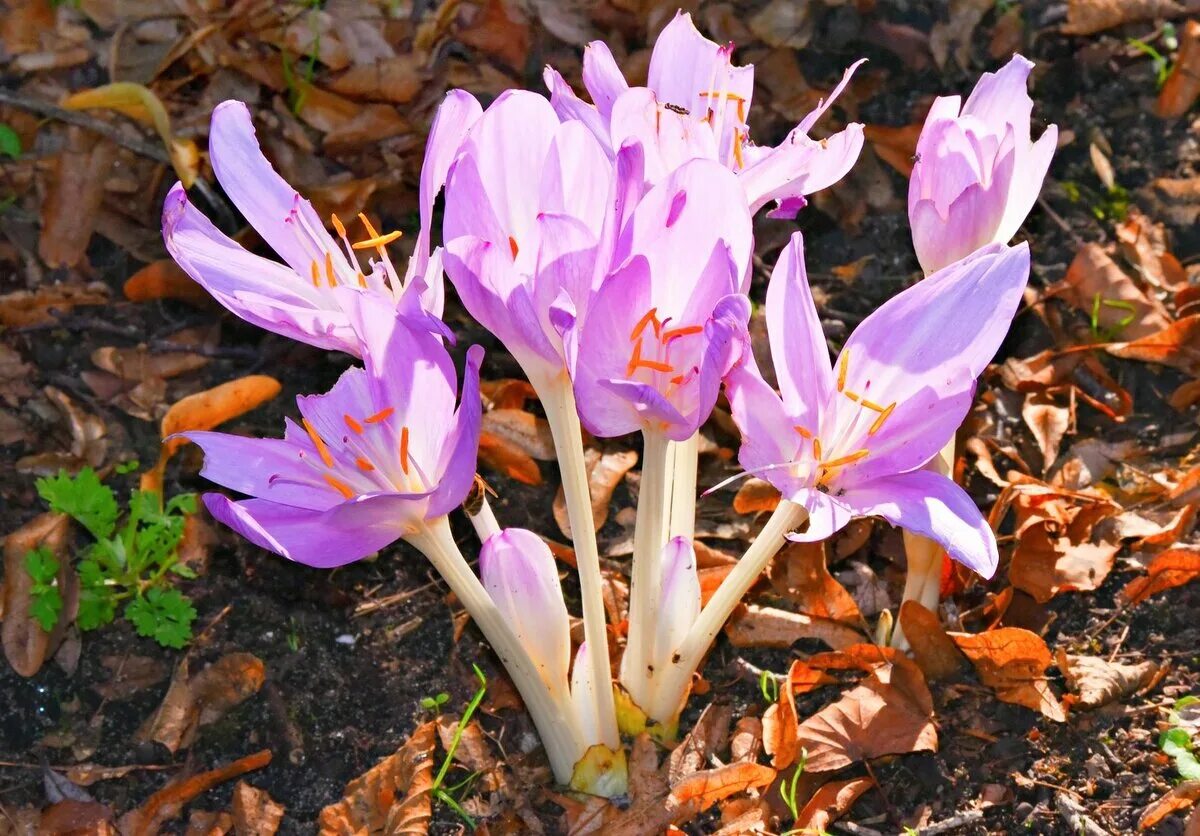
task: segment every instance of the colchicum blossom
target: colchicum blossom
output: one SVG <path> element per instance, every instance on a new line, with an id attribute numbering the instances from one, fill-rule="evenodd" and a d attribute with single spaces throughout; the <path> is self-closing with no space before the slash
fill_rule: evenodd
<path id="1" fill-rule="evenodd" d="M 235 501 L 221 494 L 205 494 L 204 501 L 212 515 L 257 545 L 295 561 L 325 569 L 358 560 L 402 538 L 422 533 L 428 521 L 445 516 L 462 502 L 473 483 L 481 415 L 478 375 L 483 350 L 473 346 L 468 352 L 461 402 L 456 411 L 456 371 L 441 339 L 368 296 L 342 288 L 337 302 L 360 337 L 366 368 L 349 368 L 326 395 L 298 397 L 300 424 L 287 420 L 284 439 L 255 439 L 217 432 L 191 432 L 184 435 L 205 450 L 203 477 L 252 498 Z"/>
<path id="2" fill-rule="evenodd" d="M 892 523 L 939 542 L 951 556 L 988 578 L 996 571 L 997 553 L 994 535 L 970 497 L 949 478 L 921 469 L 953 436 L 972 404 L 976 380 L 998 349 L 1023 294 L 1029 271 L 1028 247 L 990 246 L 893 297 L 865 319 L 849 338 L 835 363 L 831 364 L 805 272 L 801 236 L 797 233 L 782 253 L 770 281 L 766 305 L 769 340 L 781 391 L 777 396 L 750 361 L 729 375 L 727 386 L 733 416 L 744 437 L 739 459 L 746 470 L 771 482 L 791 502 L 808 512 L 808 528 L 789 537 L 803 541 L 824 540 L 857 516 L 880 516 Z"/>
<path id="3" fill-rule="evenodd" d="M 842 179 L 856 160 L 863 144 L 863 125 L 854 124 L 824 140 L 812 140 L 807 133 L 848 83 L 857 63 L 849 69 L 831 95 L 799 123 L 778 147 L 758 147 L 750 141 L 747 121 L 753 92 L 754 66 L 735 67 L 732 63 L 732 45 L 721 46 L 701 36 L 689 14 L 681 12 L 660 33 L 651 56 L 647 87 L 630 88 L 607 46 L 598 40 L 589 44 L 584 53 L 583 82 L 594 104 L 581 101 L 558 72 L 547 66 L 544 76 L 553 106 L 563 120 L 582 122 L 595 134 L 612 158 L 630 141 L 640 142 L 646 151 L 645 176 L 648 183 L 656 182 L 693 157 L 714 160 L 736 172 L 752 214 L 773 200 L 779 204 L 770 216 L 792 218 L 805 204 L 805 197 Z"/>
<path id="4" fill-rule="evenodd" d="M 452 92 L 440 108 L 430 132 L 421 178 L 420 211 L 423 227 L 403 280 L 387 254 L 386 246 L 400 237 L 400 232 L 380 234 L 362 214 L 362 240 L 351 241 L 344 223 L 335 215 L 329 219 L 340 240 L 335 240 L 310 204 L 279 176 L 259 148 L 248 108 L 239 101 L 227 101 L 215 108 L 211 123 L 209 150 L 216 177 L 235 206 L 284 263 L 254 255 L 217 229 L 189 200 L 182 184 L 175 184 L 165 202 L 162 221 L 165 245 L 176 262 L 221 304 L 235 314 L 260 328 L 319 347 L 359 354 L 359 343 L 340 300 L 348 297 L 337 290 L 348 287 L 375 296 L 378 305 L 395 306 L 437 329 L 443 303 L 441 252 L 429 253 L 429 233 L 433 204 L 451 161 L 480 109 L 473 98 Z M 359 263 L 358 253 L 375 254 L 365 271 Z"/>
<path id="5" fill-rule="evenodd" d="M 1033 63 L 1017 54 L 998 72 L 984 74 L 962 107 L 959 96 L 940 97 L 933 102 L 919 138 L 908 193 L 908 206 L 914 246 L 924 272 L 933 273 L 992 243 L 1006 244 L 1012 239 L 1035 203 L 1057 144 L 1058 126 L 1050 125 L 1036 142 L 1032 142 L 1030 125 L 1033 103 L 1025 88 Z"/>

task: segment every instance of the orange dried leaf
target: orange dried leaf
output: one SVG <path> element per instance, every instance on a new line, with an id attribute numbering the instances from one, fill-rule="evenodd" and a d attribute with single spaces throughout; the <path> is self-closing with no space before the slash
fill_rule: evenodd
<path id="1" fill-rule="evenodd" d="M 590 501 L 594 527 L 597 532 L 608 519 L 613 494 L 627 473 L 638 462 L 638 454 L 631 450 L 603 453 L 588 447 L 585 451 L 585 467 L 587 472 Z M 553 503 L 553 512 L 557 523 L 564 536 L 572 537 L 563 490 L 560 484 Z"/>
<path id="2" fill-rule="evenodd" d="M 70 528 L 70 521 L 67 515 L 47 512 L 34 518 L 4 539 L 5 581 L 3 587 L 3 620 L 0 624 L 0 638 L 7 661 L 20 676 L 29 677 L 37 673 L 51 649 L 51 633 L 43 630 L 38 621 L 31 615 L 33 580 L 26 568 L 26 556 L 32 549 L 45 548 L 51 551 L 59 562 L 59 580 L 65 588 L 66 572 L 73 574 L 67 551 L 67 538 Z M 62 613 L 59 621 L 69 620 L 71 613 Z"/>
<path id="3" fill-rule="evenodd" d="M 841 781 L 830 782 L 822 786 L 805 805 L 795 820 L 792 829 L 803 833 L 824 833 L 829 825 L 847 813 L 862 794 L 875 785 L 870 777 L 864 777 Z"/>
<path id="4" fill-rule="evenodd" d="M 964 668 L 966 660 L 946 632 L 937 615 L 913 599 L 903 603 L 899 612 L 899 623 L 910 645 L 914 659 L 929 681 L 943 680 L 953 677 Z"/>
<path id="5" fill-rule="evenodd" d="M 1089 35 L 1127 23 L 1170 18 L 1184 13 L 1184 6 L 1177 0 L 1067 0 L 1067 21 L 1062 28 L 1063 34 L 1076 35 Z"/>
<path id="6" fill-rule="evenodd" d="M 284 806 L 274 801 L 266 791 L 254 787 L 244 781 L 240 781 L 233 792 L 232 813 L 236 834 L 253 834 L 253 836 L 272 836 L 278 829 L 285 811 Z"/>
<path id="7" fill-rule="evenodd" d="M 973 664 L 981 681 L 994 690 L 999 699 L 1038 711 L 1050 719 L 1061 722 L 1066 720 L 1065 711 L 1050 689 L 1045 673 L 1052 661 L 1050 653 L 1043 639 L 1030 631 L 1013 627 L 1006 627 L 980 634 L 950 633 L 950 637 Z"/>
<path id="8" fill-rule="evenodd" d="M 1161 553 L 1152 560 L 1147 570 L 1147 576 L 1135 579 L 1125 586 L 1120 594 L 1130 605 L 1139 604 L 1159 592 L 1189 583 L 1200 577 L 1200 552 L 1187 549 L 1172 549 Z"/>
<path id="9" fill-rule="evenodd" d="M 836 648 L 852 645 L 862 641 L 862 635 L 857 631 L 839 622 L 812 617 L 779 609 L 750 605 L 734 613 L 725 628 L 726 635 L 735 647 L 773 647 L 786 648 L 805 638 L 819 639 L 829 646 Z"/>
<path id="10" fill-rule="evenodd" d="M 1149 806 L 1142 815 L 1138 823 L 1139 830 L 1145 830 L 1155 826 L 1165 818 L 1174 813 L 1191 808 L 1200 798 L 1200 780 L 1190 780 L 1177 785 Z"/>
<path id="11" fill-rule="evenodd" d="M 162 259 L 146 265 L 133 274 L 124 284 L 123 292 L 128 301 L 141 302 L 168 299 L 185 302 L 197 307 L 212 307 L 213 300 L 210 294 L 199 284 L 192 279 L 171 259 Z"/>
<path id="12" fill-rule="evenodd" d="M 723 799 L 746 790 L 770 785 L 776 775 L 776 770 L 759 764 L 740 762 L 693 774 L 672 787 L 671 796 L 677 803 L 700 812 Z"/>
<path id="13" fill-rule="evenodd" d="M 8 328 L 21 328 L 52 323 L 57 320 L 55 313 L 68 313 L 76 306 L 104 305 L 108 300 L 108 291 L 103 285 L 95 284 L 85 285 L 54 284 L 40 287 L 34 291 L 17 291 L 0 296 L 0 324 Z"/>
<path id="14" fill-rule="evenodd" d="M 777 770 L 782 770 L 794 763 L 799 752 L 798 729 L 798 719 L 794 696 L 794 689 L 790 687 L 779 688 L 779 699 L 764 712 L 762 720 L 762 729 L 764 750 L 771 759 L 771 766 Z"/>
<path id="15" fill-rule="evenodd" d="M 503 475 L 528 485 L 540 485 L 542 481 L 541 473 L 536 461 L 511 441 L 488 432 L 480 432 L 478 456 L 480 463 Z"/>
<path id="16" fill-rule="evenodd" d="M 1174 367 L 1194 375 L 1200 373 L 1200 315 L 1192 315 L 1178 320 L 1160 331 L 1130 342 L 1115 343 L 1107 346 L 1107 351 L 1117 357 Z"/>
<path id="17" fill-rule="evenodd" d="M 863 618 L 853 597 L 830 573 L 827 566 L 824 543 L 790 543 L 780 553 L 773 566 L 772 581 L 774 588 L 794 602 L 796 611 L 806 615 L 857 625 L 863 624 Z"/>
<path id="18" fill-rule="evenodd" d="M 281 390 L 281 385 L 274 378 L 263 375 L 251 375 L 224 383 L 211 389 L 190 395 L 173 404 L 164 416 L 161 423 L 161 434 L 164 439 L 174 434 L 187 431 L 209 430 L 246 413 L 275 398 Z M 163 443 L 164 455 L 169 458 L 180 447 L 187 443 L 186 439 L 178 438 Z"/>
<path id="19" fill-rule="evenodd" d="M 1189 19 L 1182 28 L 1179 52 L 1172 69 L 1159 94 L 1156 109 L 1157 114 L 1163 118 L 1176 118 L 1187 113 L 1200 95 L 1200 22 Z"/>
<path id="20" fill-rule="evenodd" d="M 342 800 L 323 809 L 319 818 L 320 833 L 330 836 L 337 834 L 381 833 L 418 835 L 426 833 L 432 814 L 431 794 L 432 786 L 433 754 L 436 738 L 435 723 L 427 722 L 418 727 L 400 749 L 348 784 Z"/>
<path id="21" fill-rule="evenodd" d="M 742 484 L 734 498 L 732 504 L 733 510 L 739 514 L 749 514 L 774 510 L 778 504 L 781 498 L 779 490 L 764 480 L 753 478 L 749 478 Z"/>
<path id="22" fill-rule="evenodd" d="M 1158 332 L 1170 324 L 1170 318 L 1162 304 L 1156 297 L 1147 294 L 1113 260 L 1101 245 L 1093 243 L 1083 245 L 1072 262 L 1064 278 L 1050 293 L 1058 296 L 1089 317 L 1095 312 L 1100 328 L 1114 330 L 1119 339 L 1138 339 Z"/>
<path id="23" fill-rule="evenodd" d="M 148 836 L 161 832 L 163 824 L 179 815 L 183 806 L 204 792 L 251 771 L 262 769 L 270 763 L 273 754 L 269 749 L 260 751 L 223 766 L 198 774 L 174 780 L 152 795 L 138 808 L 121 817 L 119 828 L 121 833 L 136 836 Z"/>

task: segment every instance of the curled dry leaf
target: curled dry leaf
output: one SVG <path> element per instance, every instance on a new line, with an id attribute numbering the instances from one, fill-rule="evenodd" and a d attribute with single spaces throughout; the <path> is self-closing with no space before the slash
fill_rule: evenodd
<path id="1" fill-rule="evenodd" d="M 1074 414 L 1073 403 L 1068 406 L 1059 405 L 1048 392 L 1034 393 L 1027 393 L 1022 410 L 1022 418 L 1032 433 L 1042 455 L 1042 473 L 1046 473 L 1056 462 L 1063 437 L 1072 426 Z"/>
<path id="2" fill-rule="evenodd" d="M 1159 665 L 1146 661 L 1130 665 L 1112 662 L 1099 657 L 1069 655 L 1060 647 L 1056 653 L 1057 664 L 1064 676 L 1070 690 L 1078 695 L 1075 705 L 1084 709 L 1096 709 L 1130 696 L 1148 685 L 1158 673 Z"/>
<path id="3" fill-rule="evenodd" d="M 513 444 L 528 456 L 541 461 L 553 461 L 555 457 L 555 446 L 547 421 L 521 409 L 492 409 L 482 416 L 482 431 L 501 438 Z"/>
<path id="4" fill-rule="evenodd" d="M 425 87 L 426 79 L 423 70 L 424 60 L 416 55 L 409 54 L 383 58 L 372 63 L 352 67 L 328 83 L 329 90 L 351 98 L 404 104 L 412 100 Z"/>
<path id="5" fill-rule="evenodd" d="M 259 691 L 265 680 L 265 667 L 261 660 L 249 653 L 235 652 L 222 657 L 194 676 L 190 676 L 186 657 L 178 666 L 163 702 L 137 733 L 137 740 L 156 740 L 173 753 L 192 744 L 199 728 L 214 722 Z"/>
<path id="6" fill-rule="evenodd" d="M 101 347 L 92 352 L 91 359 L 96 366 L 126 381 L 141 381 L 151 378 L 169 379 L 203 367 L 208 364 L 210 358 L 188 351 L 153 351 L 143 346 L 129 348 Z M 177 344 L 199 346 L 211 342 L 211 335 L 199 329 L 186 329 L 168 337 L 169 341 Z"/>
<path id="7" fill-rule="evenodd" d="M 744 716 L 738 720 L 730 738 L 730 753 L 732 761 L 739 762 L 752 762 L 756 761 L 763 744 L 763 727 L 760 718 L 749 716 Z"/>
<path id="8" fill-rule="evenodd" d="M 480 788 L 488 792 L 500 790 L 504 785 L 506 780 L 503 774 L 502 764 L 491 751 L 490 746 L 478 722 L 471 721 L 464 729 L 453 759 L 471 773 L 479 775 L 481 779 Z M 459 718 L 449 714 L 441 714 L 437 719 L 437 732 L 443 749 L 448 752 L 459 724 Z"/>
<path id="9" fill-rule="evenodd" d="M 480 434 L 478 453 L 479 462 L 497 472 L 524 484 L 535 486 L 542 484 L 542 475 L 536 461 L 515 443 L 503 437 L 485 431 Z"/>
<path id="10" fill-rule="evenodd" d="M 798 612 L 809 616 L 858 625 L 864 621 L 853 596 L 832 576 L 828 570 L 824 543 L 788 543 L 774 560 L 771 567 L 771 582 L 776 591 L 790 599 Z"/>
<path id="11" fill-rule="evenodd" d="M 915 661 L 929 682 L 952 678 L 965 667 L 966 660 L 946 631 L 937 615 L 916 601 L 910 600 L 903 603 L 899 612 L 899 623 L 909 643 Z"/>
<path id="12" fill-rule="evenodd" d="M 1004 627 L 981 634 L 949 633 L 950 637 L 971 662 L 983 684 L 993 689 L 999 699 L 1037 711 L 1052 720 L 1063 722 L 1066 718 L 1063 708 L 1050 689 L 1045 672 L 1052 662 L 1050 653 L 1043 639 L 1030 631 L 1014 627 Z"/>
<path id="13" fill-rule="evenodd" d="M 1050 291 L 1091 318 L 1094 312 L 1099 327 L 1113 333 L 1120 339 L 1135 340 L 1158 332 L 1169 325 L 1171 320 L 1165 308 L 1157 298 L 1144 292 L 1126 272 L 1122 270 L 1103 247 L 1094 243 L 1087 243 L 1081 247 L 1062 281 Z"/>
<path id="14" fill-rule="evenodd" d="M 1157 115 L 1163 118 L 1175 118 L 1187 113 L 1200 95 L 1200 21 L 1190 20 L 1183 25 L 1178 56 L 1168 77 L 1159 94 L 1156 107 Z"/>
<path id="15" fill-rule="evenodd" d="M 836 781 L 825 784 L 816 791 L 802 809 L 793 824 L 791 829 L 804 833 L 824 833 L 831 824 L 846 814 L 863 794 L 875 784 L 869 776 L 842 781 Z"/>
<path id="16" fill-rule="evenodd" d="M 1139 830 L 1145 830 L 1155 826 L 1165 818 L 1174 813 L 1191 808 L 1200 798 L 1200 780 L 1183 781 L 1149 806 L 1142 815 L 1138 823 Z"/>
<path id="17" fill-rule="evenodd" d="M 771 766 L 777 770 L 782 770 L 794 763 L 799 752 L 798 727 L 798 719 L 794 696 L 795 692 L 792 687 L 781 687 L 779 691 L 779 696 L 777 702 L 768 707 L 762 718 L 763 749 L 771 759 Z"/>
<path id="18" fill-rule="evenodd" d="M 734 763 L 690 775 L 671 788 L 671 797 L 685 813 L 677 817 L 677 821 L 688 819 L 723 799 L 752 788 L 764 787 L 770 784 L 776 776 L 776 770 L 758 764 L 742 762 Z"/>
<path id="19" fill-rule="evenodd" d="M 594 528 L 598 532 L 608 519 L 613 493 L 626 474 L 638 462 L 638 454 L 631 450 L 603 453 L 589 447 L 585 451 L 585 464 L 587 475 Z M 556 522 L 565 537 L 572 538 L 569 520 L 565 503 L 565 496 L 560 485 L 553 502 L 553 511 Z"/>
<path id="20" fill-rule="evenodd" d="M 933 700 L 920 670 L 912 661 L 895 654 L 891 661 L 876 666 L 862 682 L 800 724 L 798 730 L 799 743 L 807 751 L 806 770 L 814 772 L 836 771 L 861 760 L 888 755 L 937 750 L 937 732 L 932 720 Z"/>
<path id="21" fill-rule="evenodd" d="M 872 145 L 877 155 L 892 167 L 907 178 L 912 172 L 917 142 L 924 124 L 919 122 L 900 127 L 894 127 L 879 125 L 867 125 L 864 129 L 864 136 Z"/>
<path id="22" fill-rule="evenodd" d="M 151 836 L 160 832 L 164 823 L 179 816 L 184 805 L 211 789 L 249 772 L 264 768 L 270 763 L 272 755 L 271 750 L 262 750 L 223 766 L 191 776 L 177 778 L 152 795 L 138 808 L 122 816 L 119 822 L 119 831 L 126 836 Z"/>
<path id="23" fill-rule="evenodd" d="M 725 628 L 726 636 L 735 647 L 770 647 L 787 648 L 804 638 L 819 639 L 832 648 L 842 648 L 862 641 L 862 635 L 857 631 L 839 622 L 812 617 L 775 608 L 750 605 L 735 612 Z"/>
<path id="24" fill-rule="evenodd" d="M 38 254 L 48 267 L 73 267 L 83 261 L 96 224 L 96 219 L 102 203 L 106 178 L 110 175 L 116 155 L 116 146 L 108 139 L 99 139 L 84 129 L 72 126 L 68 131 L 68 143 L 56 159 L 47 194 L 42 206 L 42 226 L 38 246 Z"/>
<path id="25" fill-rule="evenodd" d="M 135 302 L 142 302 L 166 299 L 180 301 L 202 308 L 212 307 L 214 303 L 212 298 L 204 288 L 192 279 L 171 259 L 162 259 L 148 264 L 133 274 L 123 285 L 123 293 L 128 300 Z"/>
<path id="26" fill-rule="evenodd" d="M 1173 367 L 1194 375 L 1200 374 L 1200 314 L 1182 318 L 1159 331 L 1129 342 L 1112 343 L 1106 347 L 1107 352 L 1117 357 Z"/>
<path id="27" fill-rule="evenodd" d="M 234 827 L 238 836 L 272 836 L 278 829 L 285 811 L 284 806 L 274 801 L 266 791 L 257 788 L 241 780 L 234 789 L 232 805 L 232 811 Z"/>
<path id="28" fill-rule="evenodd" d="M 65 799 L 52 804 L 43 811 L 37 830 L 38 834 L 87 834 L 87 836 L 116 836 L 117 832 L 113 822 L 113 810 L 108 806 L 92 800 Z"/>
<path id="29" fill-rule="evenodd" d="M 733 710 L 727 703 L 709 703 L 687 735 L 669 755 L 667 766 L 668 781 L 672 785 L 701 770 L 724 745 L 729 736 Z"/>
<path id="30" fill-rule="evenodd" d="M 436 738 L 435 723 L 428 722 L 419 726 L 399 750 L 347 785 L 342 800 L 326 807 L 320 812 L 319 825 L 322 834 L 385 833 L 414 836 L 425 833 L 432 815 L 431 792 L 432 788 L 433 752 Z"/>
<path id="31" fill-rule="evenodd" d="M 1069 536 L 1057 536 L 1058 526 L 1053 522 L 1030 525 L 1020 534 L 1010 567 L 1010 580 L 1015 587 L 1029 594 L 1042 604 L 1064 591 L 1091 591 L 1099 588 L 1112 569 L 1120 543 L 1102 540 L 1096 544 L 1088 541 L 1075 543 Z"/>
<path id="32" fill-rule="evenodd" d="M 767 511 L 773 511 L 777 506 L 781 497 L 779 490 L 765 480 L 750 477 L 741 485 L 732 502 L 733 510 L 739 514 L 749 514 Z"/>
<path id="33" fill-rule="evenodd" d="M 105 304 L 109 297 L 108 289 L 100 283 L 85 284 L 52 284 L 40 286 L 34 291 L 20 290 L 0 296 L 0 324 L 8 328 L 21 328 L 55 323 L 58 318 L 56 314 L 69 313 L 75 306 L 92 306 Z"/>
<path id="34" fill-rule="evenodd" d="M 1164 224 L 1155 222 L 1132 206 L 1124 221 L 1117 226 L 1115 231 L 1123 253 L 1136 270 L 1138 276 L 1158 288 L 1185 290 L 1189 284 L 1187 271 L 1168 249 L 1167 234 Z"/>
<path id="35" fill-rule="evenodd" d="M 67 553 L 67 538 L 70 528 L 69 518 L 62 514 L 44 512 L 4 539 L 5 581 L 3 587 L 3 620 L 0 624 L 0 638 L 7 661 L 20 676 L 29 677 L 37 673 L 52 649 L 52 634 L 44 630 L 31 613 L 33 580 L 26 568 L 26 555 L 33 549 L 48 548 L 59 562 L 59 589 L 65 589 L 67 582 L 67 572 L 74 576 Z M 67 620 L 60 615 L 60 624 Z"/>
<path id="36" fill-rule="evenodd" d="M 1122 598 L 1130 605 L 1139 604 L 1159 592 L 1189 583 L 1200 577 L 1200 551 L 1185 549 L 1172 549 L 1161 553 L 1152 560 L 1147 570 L 1147 575 L 1132 581 L 1125 586 L 1121 593 Z"/>
<path id="37" fill-rule="evenodd" d="M 498 60 L 512 70 L 520 72 L 525 67 L 531 44 L 531 33 L 528 20 L 517 4 L 498 0 L 484 0 L 475 7 L 475 11 L 459 21 L 458 40 Z"/>
<path id="38" fill-rule="evenodd" d="M 1177 0 L 1067 0 L 1067 21 L 1062 28 L 1062 33 L 1070 35 L 1088 35 L 1128 23 L 1168 18 L 1183 14 L 1186 8 Z"/>

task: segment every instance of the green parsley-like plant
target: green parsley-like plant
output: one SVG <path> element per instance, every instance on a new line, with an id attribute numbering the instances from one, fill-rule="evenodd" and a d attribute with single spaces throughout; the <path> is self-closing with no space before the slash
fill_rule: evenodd
<path id="1" fill-rule="evenodd" d="M 178 559 L 187 515 L 196 512 L 196 494 L 179 494 L 163 505 L 157 492 L 136 490 L 131 493 L 126 514 L 122 515 L 115 493 L 88 467 L 73 476 L 61 469 L 57 475 L 37 480 L 38 492 L 54 511 L 66 514 L 82 525 L 95 540 L 84 549 L 76 567 L 80 584 L 77 626 L 82 630 L 93 630 L 112 622 L 120 609 L 141 636 L 152 638 L 165 647 L 182 648 L 190 641 L 196 612 L 191 603 L 174 585 L 177 578 L 195 578 L 195 573 Z M 26 554 L 25 566 L 33 581 L 31 614 L 46 631 L 53 629 L 62 614 L 63 602 L 57 583 L 59 561 L 48 549 L 38 548 Z"/>

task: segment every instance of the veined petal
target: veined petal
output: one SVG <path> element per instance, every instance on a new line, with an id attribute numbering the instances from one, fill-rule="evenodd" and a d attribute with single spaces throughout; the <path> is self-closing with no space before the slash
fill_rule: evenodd
<path id="1" fill-rule="evenodd" d="M 661 561 L 662 572 L 658 605 L 654 618 L 652 664 L 665 668 L 682 643 L 688 631 L 699 615 L 701 607 L 701 594 L 695 552 L 691 541 L 684 537 L 676 537 L 669 541 L 663 549 Z"/>
<path id="2" fill-rule="evenodd" d="M 594 41 L 585 46 L 582 69 L 582 80 L 597 110 L 606 122 L 610 115 L 614 101 L 629 87 L 608 47 L 603 41 Z"/>
<path id="3" fill-rule="evenodd" d="M 644 150 L 645 177 L 648 183 L 657 183 L 690 160 L 701 159 L 716 161 L 718 157 L 718 145 L 711 126 L 707 122 L 665 107 L 648 88 L 639 87 L 630 89 L 620 95 L 613 107 L 609 129 L 612 146 L 618 149 L 630 143 L 640 143 Z"/>
<path id="4" fill-rule="evenodd" d="M 211 515 L 256 545 L 299 563 L 318 568 L 334 568 L 373 554 L 403 536 L 407 526 L 419 520 L 425 503 L 422 495 L 381 494 L 341 503 L 325 511 L 315 511 L 258 499 L 234 501 L 220 494 L 210 493 L 202 497 Z"/>
<path id="5" fill-rule="evenodd" d="M 790 532 L 786 538 L 798 542 L 818 542 L 826 539 L 844 528 L 857 513 L 844 500 L 815 489 L 802 489 L 784 497 L 807 510 L 808 516 L 807 524 L 802 530 Z"/>
<path id="6" fill-rule="evenodd" d="M 751 356 L 727 375 L 725 383 L 732 416 L 741 434 L 742 439 L 739 451 L 739 463 L 747 472 L 771 483 L 785 495 L 792 495 L 809 483 L 802 473 L 798 474 L 791 464 L 799 458 L 802 439 L 793 428 L 794 422 L 787 412 L 780 397 L 763 379 Z"/>
<path id="7" fill-rule="evenodd" d="M 884 303 L 852 333 L 835 365 L 839 381 L 835 422 L 842 437 L 839 444 L 825 438 L 827 449 L 848 452 L 866 448 L 871 454 L 844 471 L 846 479 L 859 483 L 920 467 L 949 441 L 970 406 L 976 380 L 1002 343 L 1021 298 L 1029 275 L 1029 248 L 1023 244 L 1014 248 L 993 245 L 927 278 Z"/>
<path id="8" fill-rule="evenodd" d="M 577 122 L 567 122 L 560 125 L 549 148 L 541 176 L 540 194 L 537 206 L 539 215 L 552 214 L 565 215 L 576 219 L 587 229 L 595 230 L 593 237 L 597 236 L 609 203 L 612 178 L 612 163 L 588 128 Z"/>
<path id="9" fill-rule="evenodd" d="M 1001 243 L 1007 243 L 1015 236 L 1037 200 L 1057 146 L 1058 130 L 1057 125 L 1050 125 L 1028 151 L 1023 153 L 1018 148 L 1015 163 L 1017 168 L 1012 177 L 1003 219 L 1000 223 L 994 240 Z"/>
<path id="10" fill-rule="evenodd" d="M 1033 102 L 1027 91 L 1028 78 L 1034 64 L 1019 54 L 1014 54 L 1008 63 L 998 71 L 983 74 L 963 106 L 962 114 L 976 117 L 988 125 L 994 133 L 1003 135 L 1006 126 L 1012 126 L 1016 132 L 1016 140 L 1020 146 L 1030 142 L 1030 122 L 1033 106 Z"/>
<path id="11" fill-rule="evenodd" d="M 483 544 L 479 559 L 479 569 L 483 585 L 521 644 L 530 654 L 547 688 L 554 694 L 567 687 L 570 658 L 570 627 L 555 561 L 544 541 L 529 530 L 510 528 L 494 534 Z"/>
<path id="12" fill-rule="evenodd" d="M 775 149 L 762 149 L 738 175 L 752 212 L 756 212 L 772 200 L 784 202 L 819 191 L 835 183 L 847 174 L 857 160 L 864 142 L 863 125 L 854 123 L 819 143 L 795 131 Z"/>
<path id="13" fill-rule="evenodd" d="M 609 138 L 607 114 L 601 115 L 595 107 L 579 98 L 560 73 L 548 65 L 543 72 L 543 80 L 550 93 L 550 104 L 562 122 L 579 121 L 591 131 L 607 155 L 611 157 L 614 152 Z"/>
<path id="14" fill-rule="evenodd" d="M 802 233 L 795 232 L 779 257 L 768 284 L 765 312 L 772 358 L 785 408 L 796 424 L 820 432 L 820 411 L 830 400 L 836 386 L 829 352 L 806 274 Z"/>
<path id="15" fill-rule="evenodd" d="M 656 38 L 649 65 L 647 86 L 656 94 L 658 101 L 686 108 L 694 119 L 702 120 L 708 109 L 714 108 L 721 93 L 730 94 L 742 100 L 741 112 L 748 112 L 752 100 L 754 71 L 753 65 L 734 67 L 728 57 L 731 50 L 704 37 L 696 28 L 689 13 L 679 11 Z"/>
<path id="16" fill-rule="evenodd" d="M 483 357 L 483 349 L 475 344 L 468 349 L 463 376 L 462 393 L 459 406 L 454 418 L 453 430 L 445 436 L 441 446 L 441 457 L 436 466 L 438 485 L 430 497 L 428 513 L 431 517 L 442 516 L 462 504 L 474 483 L 482 413 L 479 385 L 479 372 Z"/>
<path id="17" fill-rule="evenodd" d="M 624 379 L 602 379 L 597 382 L 599 388 L 610 393 L 627 407 L 616 412 L 615 416 L 604 423 L 594 423 L 591 417 L 585 419 L 581 410 L 581 422 L 592 434 L 602 437 L 613 437 L 637 431 L 649 425 L 660 425 L 669 438 L 680 441 L 685 440 L 695 432 L 692 422 L 654 387 L 646 383 Z"/>
<path id="18" fill-rule="evenodd" d="M 893 524 L 938 542 L 952 557 L 986 578 L 991 578 L 998 565 L 997 545 L 994 533 L 971 498 L 962 488 L 946 477 L 926 470 L 916 471 L 874 480 L 846 492 L 841 499 L 852 507 L 856 516 L 879 515 Z"/>
<path id="19" fill-rule="evenodd" d="M 704 339 L 706 343 L 695 380 L 681 385 L 682 390 L 694 386 L 696 393 L 681 393 L 690 407 L 688 433 L 675 439 L 682 441 L 687 439 L 707 421 L 716 403 L 722 381 L 735 366 L 751 355 L 748 327 L 751 306 L 748 298 L 740 294 L 731 294 L 718 302 L 704 328 Z"/>
<path id="20" fill-rule="evenodd" d="M 323 511 L 341 503 L 342 497 L 331 491 L 323 490 L 318 469 L 316 451 L 285 440 L 265 438 L 250 438 L 219 432 L 189 432 L 181 435 L 201 447 L 204 453 L 204 463 L 199 475 L 212 482 L 242 494 L 312 511 Z"/>
<path id="21" fill-rule="evenodd" d="M 307 275 L 312 263 L 324 264 L 327 256 L 331 259 L 336 273 L 343 278 L 353 277 L 357 271 L 347 262 L 340 246 L 335 243 L 309 201 L 302 198 L 275 170 L 262 153 L 256 138 L 249 110 L 242 102 L 229 100 L 214 108 L 210 129 L 209 146 L 210 160 L 219 183 L 241 213 L 269 246 L 300 275 Z"/>

